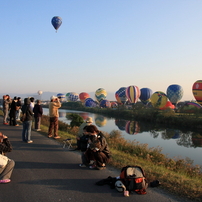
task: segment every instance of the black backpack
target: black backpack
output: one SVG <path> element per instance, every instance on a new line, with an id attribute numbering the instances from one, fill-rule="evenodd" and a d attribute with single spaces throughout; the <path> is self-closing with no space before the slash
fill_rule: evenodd
<path id="1" fill-rule="evenodd" d="M 122 181 L 126 188 L 126 190 L 130 192 L 133 191 L 139 194 L 146 194 L 146 188 L 148 187 L 148 183 L 145 176 L 144 170 L 139 166 L 126 166 L 122 168 L 120 176 L 120 180 Z"/>

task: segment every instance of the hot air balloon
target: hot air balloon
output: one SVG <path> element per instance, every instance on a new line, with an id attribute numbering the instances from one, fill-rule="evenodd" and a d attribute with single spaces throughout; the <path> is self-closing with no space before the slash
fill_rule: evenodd
<path id="1" fill-rule="evenodd" d="M 202 80 L 198 80 L 193 84 L 192 91 L 194 96 L 197 102 L 201 105 L 202 105 Z"/>
<path id="2" fill-rule="evenodd" d="M 181 86 L 176 84 L 172 84 L 174 85 L 170 85 L 167 89 L 167 96 L 171 102 L 171 103 L 175 105 L 180 101 L 183 96 L 183 90 Z"/>
<path id="3" fill-rule="evenodd" d="M 110 101 L 106 100 L 101 100 L 100 105 L 100 107 L 105 108 L 110 108 L 111 106 L 111 105 Z"/>
<path id="4" fill-rule="evenodd" d="M 111 102 L 111 107 L 113 108 L 117 108 L 118 106 L 117 102 Z"/>
<path id="5" fill-rule="evenodd" d="M 147 105 L 150 101 L 150 98 L 153 92 L 152 91 L 150 88 L 143 88 L 141 89 L 140 90 L 141 94 L 139 98 L 143 104 Z"/>
<path id="6" fill-rule="evenodd" d="M 153 93 L 151 97 L 151 102 L 153 106 L 153 107 L 158 108 L 159 108 L 159 109 L 164 107 L 167 103 L 168 99 L 165 93 L 161 92 L 162 91 L 158 91 L 154 93 Z"/>
<path id="7" fill-rule="evenodd" d="M 126 94 L 125 90 L 126 92 L 126 87 L 121 87 L 115 94 L 115 96 L 117 100 L 117 102 L 121 104 L 122 102 L 124 104 L 127 100 Z"/>
<path id="8" fill-rule="evenodd" d="M 106 99 L 107 93 L 105 89 L 101 88 L 100 88 L 96 90 L 95 95 L 96 100 L 99 102 L 102 100 Z"/>
<path id="9" fill-rule="evenodd" d="M 129 86 L 128 88 L 127 86 L 125 93 L 126 93 L 126 97 L 127 97 L 130 103 L 136 103 L 138 101 L 138 97 L 139 98 L 141 93 L 138 87 L 136 86 Z"/>
<path id="10" fill-rule="evenodd" d="M 79 98 L 82 103 L 84 103 L 86 99 L 90 97 L 90 95 L 88 93 L 84 92 L 83 92 L 79 94 Z"/>
<path id="11" fill-rule="evenodd" d="M 84 103 L 84 106 L 87 107 L 96 107 L 97 105 L 95 101 L 91 98 L 87 98 Z"/>
<path id="12" fill-rule="evenodd" d="M 61 93 L 59 93 L 58 92 L 57 97 L 61 99 L 60 100 L 62 103 L 65 99 L 65 94 Z"/>
<path id="13" fill-rule="evenodd" d="M 115 120 L 115 124 L 120 130 L 124 131 L 125 130 L 125 126 L 127 122 L 126 120 L 122 119 L 117 119 Z"/>
<path id="14" fill-rule="evenodd" d="M 66 95 L 67 102 L 68 101 L 70 101 L 69 97 L 72 92 L 68 92 Z"/>
<path id="15" fill-rule="evenodd" d="M 78 101 L 79 97 L 79 95 L 77 93 L 73 92 L 71 94 L 70 92 L 69 99 L 71 102 L 75 102 Z"/>
<path id="16" fill-rule="evenodd" d="M 39 90 L 37 93 L 39 94 L 37 95 L 42 95 L 43 91 Z"/>
<path id="17" fill-rule="evenodd" d="M 51 21 L 52 24 L 56 31 L 57 31 L 60 26 L 61 26 L 62 22 L 62 18 L 58 16 L 54 16 Z"/>

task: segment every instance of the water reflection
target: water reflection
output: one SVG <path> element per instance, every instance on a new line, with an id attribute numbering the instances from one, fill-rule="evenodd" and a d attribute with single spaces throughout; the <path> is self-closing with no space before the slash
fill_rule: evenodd
<path id="1" fill-rule="evenodd" d="M 125 126 L 125 130 L 128 134 L 133 135 L 135 135 L 139 133 L 140 131 L 140 127 L 137 121 L 127 121 L 126 125 Z"/>
<path id="2" fill-rule="evenodd" d="M 107 123 L 107 118 L 103 117 L 105 116 L 99 115 L 95 115 L 95 123 L 98 127 L 102 127 L 106 125 Z"/>
<path id="3" fill-rule="evenodd" d="M 125 139 L 133 141 L 134 140 L 138 141 L 139 143 L 148 144 L 149 147 L 158 147 L 162 148 L 162 153 L 170 157 L 174 157 L 185 158 L 187 157 L 194 160 L 194 164 L 202 165 L 201 155 L 202 149 L 202 133 L 190 131 L 182 131 L 177 129 L 169 128 L 160 128 L 152 124 L 133 120 L 129 120 L 108 118 L 102 115 L 79 111 L 67 110 L 59 109 L 59 116 L 60 114 L 59 120 L 63 121 L 70 124 L 70 120 L 67 120 L 66 115 L 72 113 L 78 114 L 85 119 L 89 116 L 93 118 L 94 123 L 98 128 L 98 129 L 103 131 L 109 133 L 113 130 L 119 130 Z M 44 114 L 48 114 L 48 109 L 44 109 Z"/>

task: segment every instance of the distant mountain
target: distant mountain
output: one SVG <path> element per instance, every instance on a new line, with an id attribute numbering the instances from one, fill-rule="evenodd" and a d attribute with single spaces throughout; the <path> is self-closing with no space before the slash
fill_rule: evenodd
<path id="1" fill-rule="evenodd" d="M 36 101 L 37 99 L 44 100 L 50 100 L 50 97 L 53 95 L 57 96 L 58 92 L 43 92 L 42 95 L 38 95 L 37 93 L 31 93 L 23 94 L 7 93 L 0 93 L 0 98 L 4 97 L 2 96 L 8 94 L 9 94 L 10 97 L 13 98 L 16 96 L 19 97 L 21 97 L 22 101 L 25 98 L 30 97 L 34 97 Z M 108 92 L 106 99 L 111 101 L 115 101 L 116 100 L 115 97 L 114 93 L 110 92 Z M 90 92 L 89 94 L 91 98 L 95 100 L 95 92 Z M 64 94 L 66 94 L 65 92 Z"/>

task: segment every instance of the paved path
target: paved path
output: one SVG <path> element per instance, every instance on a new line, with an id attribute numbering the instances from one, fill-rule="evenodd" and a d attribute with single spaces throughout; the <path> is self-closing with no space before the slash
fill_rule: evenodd
<path id="1" fill-rule="evenodd" d="M 7 135 L 13 146 L 13 151 L 7 155 L 16 162 L 15 168 L 11 178 L 11 183 L 5 184 L 0 184 L 0 202 L 63 202 L 67 201 L 76 202 L 114 202 L 112 201 L 121 202 L 125 201 L 152 202 L 170 202 L 181 201 L 169 195 L 164 193 L 158 188 L 148 188 L 147 195 L 140 195 L 134 194 L 129 197 L 125 197 L 114 189 L 110 189 L 109 185 L 100 186 L 94 185 L 98 181 L 106 178 L 109 176 L 115 177 L 119 175 L 118 171 L 112 168 L 100 171 L 98 170 L 91 170 L 87 168 L 81 168 L 77 165 L 80 163 L 80 153 L 75 151 L 70 151 L 67 149 L 63 149 L 59 143 L 42 135 L 38 132 L 32 131 L 32 140 L 35 141 L 31 144 L 28 144 L 21 141 L 21 136 L 22 126 L 17 127 L 13 126 L 8 126 L 0 124 L 0 131 Z M 2 123 L 2 117 L 0 117 L 0 123 Z"/>

